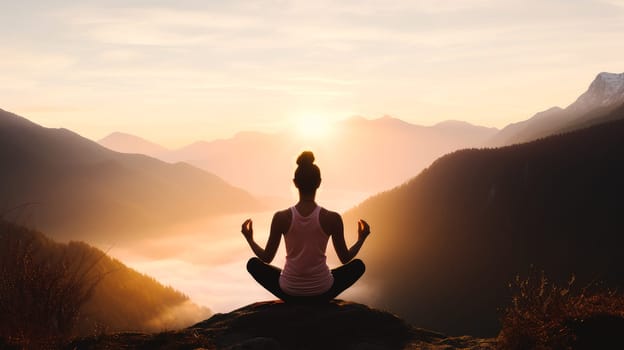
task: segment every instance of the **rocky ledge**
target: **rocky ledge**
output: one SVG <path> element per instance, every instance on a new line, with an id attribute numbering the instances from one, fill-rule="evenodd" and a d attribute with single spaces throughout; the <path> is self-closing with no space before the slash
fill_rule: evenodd
<path id="1" fill-rule="evenodd" d="M 356 303 L 335 300 L 328 304 L 320 305 L 294 305 L 276 301 L 261 302 L 249 305 L 226 314 L 216 314 L 211 318 L 183 330 L 163 332 L 158 334 L 120 333 L 78 339 L 68 345 L 67 349 L 228 349 L 282 349 L 446 349 L 494 349 L 494 341 L 490 339 L 478 339 L 466 336 L 462 337 L 451 337 L 435 332 L 413 327 L 394 315 Z"/>

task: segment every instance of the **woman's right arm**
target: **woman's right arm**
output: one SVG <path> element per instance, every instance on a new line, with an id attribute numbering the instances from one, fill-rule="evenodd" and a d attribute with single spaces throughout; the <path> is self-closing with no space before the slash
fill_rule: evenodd
<path id="1" fill-rule="evenodd" d="M 334 228 L 331 233 L 332 237 L 332 241 L 338 257 L 343 264 L 345 264 L 352 260 L 358 253 L 364 242 L 370 233 L 370 226 L 363 220 L 358 220 L 358 240 L 349 248 L 347 248 L 344 236 L 344 226 L 341 218 L 339 214 L 334 213 L 335 215 L 332 221 L 334 221 Z"/>
<path id="2" fill-rule="evenodd" d="M 264 249 L 256 243 L 253 237 L 253 223 L 251 219 L 246 220 L 242 225 L 241 231 L 255 255 L 261 260 L 266 263 L 270 263 L 275 256 L 281 239 L 281 235 L 286 232 L 288 225 L 286 224 L 283 212 L 276 212 L 272 220 L 269 237 Z"/>

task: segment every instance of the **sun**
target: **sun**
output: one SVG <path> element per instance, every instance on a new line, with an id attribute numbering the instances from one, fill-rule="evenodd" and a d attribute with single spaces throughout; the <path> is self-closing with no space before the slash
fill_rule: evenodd
<path id="1" fill-rule="evenodd" d="M 296 129 L 298 134 L 304 138 L 309 139 L 316 139 L 325 138 L 330 132 L 330 125 L 327 119 L 317 115 L 305 115 L 297 118 L 296 125 Z"/>

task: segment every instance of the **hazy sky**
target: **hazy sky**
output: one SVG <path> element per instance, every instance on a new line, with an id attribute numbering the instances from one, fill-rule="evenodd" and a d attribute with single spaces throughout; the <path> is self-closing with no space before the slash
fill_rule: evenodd
<path id="1" fill-rule="evenodd" d="M 69 128 L 96 140 L 115 130 L 134 133 L 168 146 L 179 146 L 194 140 L 228 137 L 240 130 L 276 131 L 297 123 L 301 118 L 343 119 L 357 114 L 372 119 L 388 114 L 413 123 L 429 125 L 448 119 L 459 119 L 482 125 L 501 127 L 554 105 L 565 107 L 584 91 L 599 71 L 624 72 L 624 0 L 521 0 L 305 1 L 129 1 L 105 0 L 77 1 L 57 0 L 35 1 L 1 1 L 0 7 L 0 108 L 14 112 L 46 126 Z"/>

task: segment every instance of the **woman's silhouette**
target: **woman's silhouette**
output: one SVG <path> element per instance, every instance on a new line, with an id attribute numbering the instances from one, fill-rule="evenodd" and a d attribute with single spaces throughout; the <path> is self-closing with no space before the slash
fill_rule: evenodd
<path id="1" fill-rule="evenodd" d="M 365 264 L 359 259 L 354 259 L 370 232 L 370 226 L 363 220 L 358 221 L 358 240 L 349 250 L 345 244 L 343 221 L 339 214 L 320 207 L 315 201 L 316 191 L 321 183 L 320 170 L 314 163 L 314 156 L 312 152 L 307 151 L 298 156 L 294 182 L 299 192 L 299 201 L 295 206 L 275 213 L 272 220 L 269 237 L 265 249 L 261 248 L 253 239 L 253 227 L 251 218 L 242 224 L 242 232 L 256 256 L 248 260 L 247 269 L 256 281 L 277 297 L 287 302 L 326 302 L 336 297 L 359 279 L 365 271 Z M 326 264 L 326 249 L 330 235 L 338 257 L 344 265 L 332 270 Z M 282 234 L 285 241 L 287 254 L 284 269 L 269 265 L 273 259 L 279 246 Z"/>

